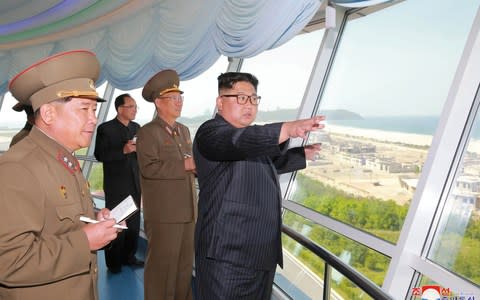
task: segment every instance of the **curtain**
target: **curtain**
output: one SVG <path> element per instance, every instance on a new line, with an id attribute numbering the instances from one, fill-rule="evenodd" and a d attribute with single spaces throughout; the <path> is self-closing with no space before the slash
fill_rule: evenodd
<path id="1" fill-rule="evenodd" d="M 163 69 L 170 68 L 175 69 L 183 81 L 196 77 L 213 65 L 221 55 L 242 58 L 252 57 L 264 51 L 282 45 L 301 31 L 317 11 L 322 1 L 317 0 L 193 0 L 158 0 L 147 8 L 138 11 L 121 20 L 82 34 L 31 46 L 0 51 L 0 95 L 8 90 L 8 81 L 25 68 L 44 57 L 63 51 L 75 49 L 87 49 L 96 53 L 101 65 L 101 74 L 97 86 L 107 80 L 115 87 L 126 90 L 142 87 L 153 74 Z M 76 20 L 80 27 L 81 22 Z"/>

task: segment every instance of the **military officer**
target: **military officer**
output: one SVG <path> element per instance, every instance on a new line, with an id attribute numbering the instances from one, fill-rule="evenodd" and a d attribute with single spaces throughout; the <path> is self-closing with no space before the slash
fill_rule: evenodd
<path id="1" fill-rule="evenodd" d="M 137 155 L 139 164 L 141 188 L 143 194 L 144 216 L 144 224 L 148 242 L 144 278 L 144 294 L 146 300 L 169 299 L 192 299 L 191 282 L 193 259 L 193 237 L 196 214 L 196 193 L 194 185 L 194 177 L 195 167 L 192 155 L 192 145 L 189 129 L 175 120 L 181 115 L 183 103 L 182 92 L 179 88 L 179 78 L 175 70 L 164 70 L 153 76 L 145 85 L 142 94 L 145 100 L 154 103 L 158 114 L 155 119 L 141 128 L 138 133 L 137 144 Z"/>
<path id="2" fill-rule="evenodd" d="M 31 66 L 14 77 L 9 84 L 9 89 L 14 97 L 22 104 L 31 105 L 35 113 L 35 123 L 29 135 L 0 157 L 0 218 L 2 222 L 0 229 L 0 299 L 70 299 L 99 299 L 96 286 L 97 272 L 96 251 L 117 237 L 114 219 L 108 219 L 109 211 L 104 209 L 95 217 L 100 222 L 88 225 L 80 220 L 81 216 L 95 218 L 94 210 L 88 184 L 83 176 L 78 162 L 74 155 L 74 151 L 89 145 L 97 122 L 95 114 L 98 98 L 94 84 L 99 74 L 99 63 L 93 52 L 77 50 L 62 53 L 49 57 Z"/>

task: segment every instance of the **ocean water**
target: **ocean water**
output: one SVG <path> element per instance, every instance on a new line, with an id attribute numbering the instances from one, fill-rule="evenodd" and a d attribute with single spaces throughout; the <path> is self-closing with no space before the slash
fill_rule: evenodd
<path id="1" fill-rule="evenodd" d="M 380 117 L 376 116 L 374 117 L 364 117 L 364 119 L 358 120 L 327 120 L 327 124 L 367 129 L 373 129 L 387 131 L 432 135 L 434 134 L 439 118 L 438 116 L 400 116 Z"/>
<path id="2" fill-rule="evenodd" d="M 438 127 L 439 116 L 399 116 L 381 117 L 376 116 L 372 117 L 364 117 L 360 120 L 327 120 L 327 124 L 367 129 L 371 129 L 396 132 L 420 134 L 430 135 L 434 135 L 437 125 Z M 471 136 L 475 139 L 480 140 L 480 120 L 477 120 L 473 126 Z"/>

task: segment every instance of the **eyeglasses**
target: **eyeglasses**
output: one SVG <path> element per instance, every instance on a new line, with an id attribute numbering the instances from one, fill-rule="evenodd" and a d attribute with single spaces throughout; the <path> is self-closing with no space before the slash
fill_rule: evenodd
<path id="1" fill-rule="evenodd" d="M 121 105 L 119 106 L 127 109 L 132 109 L 132 108 L 137 110 L 140 108 L 136 105 Z"/>
<path id="2" fill-rule="evenodd" d="M 176 96 L 162 96 L 157 98 L 161 99 L 165 99 L 174 101 L 179 102 L 183 102 L 184 100 L 184 96 L 182 95 L 178 95 Z"/>
<path id="3" fill-rule="evenodd" d="M 257 105 L 260 103 L 261 97 L 262 96 L 253 95 L 235 94 L 231 94 L 229 95 L 222 95 L 219 97 L 230 97 L 235 98 L 237 103 L 241 105 L 243 105 L 247 103 L 249 100 L 252 105 Z"/>

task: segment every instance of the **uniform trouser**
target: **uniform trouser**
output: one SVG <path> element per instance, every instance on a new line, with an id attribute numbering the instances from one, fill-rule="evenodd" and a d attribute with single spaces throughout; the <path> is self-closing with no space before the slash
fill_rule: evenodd
<path id="1" fill-rule="evenodd" d="M 119 269 L 121 268 L 122 264 L 127 264 L 129 260 L 133 259 L 137 250 L 138 246 L 138 242 L 140 226 L 140 212 L 138 211 L 131 215 L 126 221 L 127 229 L 118 234 L 117 238 L 108 245 L 105 249 L 105 259 L 107 267 L 112 270 Z"/>
<path id="2" fill-rule="evenodd" d="M 275 270 L 259 270 L 237 266 L 227 262 L 224 262 L 197 256 L 195 260 L 196 270 L 195 274 L 196 288 L 196 292 L 199 300 L 220 300 L 231 299 L 254 300 L 271 300 L 272 286 L 275 273 Z"/>
<path id="3" fill-rule="evenodd" d="M 144 300 L 150 300 L 173 299 L 177 300 L 192 299 L 192 292 L 191 285 L 194 249 L 193 241 L 194 229 L 194 222 L 186 223 L 161 223 L 145 221 L 145 230 L 147 237 L 147 250 L 144 273 Z"/>

